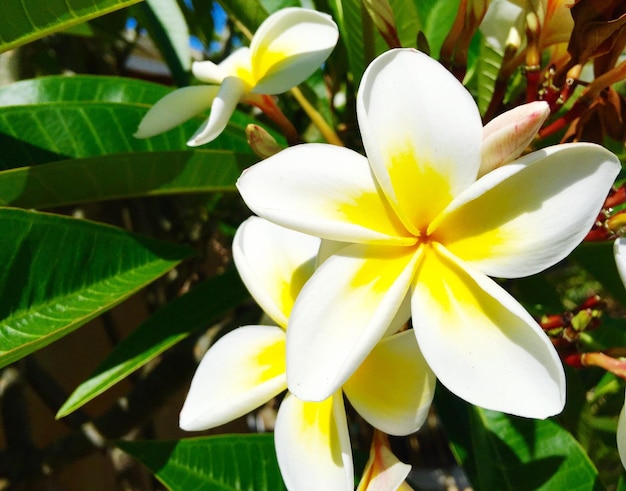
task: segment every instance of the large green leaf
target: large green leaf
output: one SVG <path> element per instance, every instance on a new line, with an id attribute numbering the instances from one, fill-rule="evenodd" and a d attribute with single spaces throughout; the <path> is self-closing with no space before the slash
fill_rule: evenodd
<path id="1" fill-rule="evenodd" d="M 436 396 L 436 407 L 450 441 L 452 449 L 477 491 L 536 491 L 543 490 L 598 491 L 604 489 L 599 480 L 597 470 L 572 435 L 552 420 L 525 419 L 477 407 L 460 400 L 439 386 Z"/>
<path id="2" fill-rule="evenodd" d="M 215 491 L 277 491 L 285 489 L 280 474 L 274 451 L 273 434 L 252 434 L 250 435 L 224 435 L 173 441 L 117 441 L 118 447 L 144 463 L 169 490 L 174 491 L 210 490 Z M 313 483 L 316 476 L 311 476 Z"/>
<path id="3" fill-rule="evenodd" d="M 0 146 L 3 150 L 0 156 L 0 169 L 5 169 L 38 164 L 70 158 L 84 158 L 124 152 L 182 150 L 187 149 L 186 142 L 204 120 L 203 116 L 197 117 L 161 135 L 144 140 L 135 139 L 133 135 L 139 122 L 151 104 L 168 94 L 173 89 L 151 83 L 116 77 L 52 77 L 16 83 L 0 89 Z M 235 110 L 225 131 L 215 140 L 202 148 L 225 149 L 252 154 L 246 140 L 245 127 L 256 119 Z M 279 142 L 285 141 L 279 137 Z"/>
<path id="4" fill-rule="evenodd" d="M 137 235 L 112 227 L 76 219 L 3 207 L 0 211 L 0 301 L 0 367 L 13 362 L 49 344 L 114 306 L 166 272 L 191 253 L 190 249 Z"/>
<path id="5" fill-rule="evenodd" d="M 257 160 L 254 156 L 219 150 L 189 150 L 185 151 L 138 152 L 80 159 L 72 159 L 29 167 L 23 167 L 0 172 L 0 205 L 9 205 L 17 207 L 41 209 L 93 201 L 156 195 L 221 191 L 236 192 L 235 183 L 242 171 Z"/>
<path id="6" fill-rule="evenodd" d="M 224 274 L 211 278 L 156 312 L 120 343 L 104 362 L 98 366 L 92 375 L 75 390 L 59 410 L 56 417 L 62 417 L 74 411 L 156 357 L 161 353 L 186 337 L 193 331 L 216 322 L 232 308 L 249 296 L 234 269 Z"/>
<path id="7" fill-rule="evenodd" d="M 0 88 L 0 107 L 62 102 L 108 102 L 150 105 L 169 93 L 172 89 L 163 85 L 134 79 L 109 76 L 76 75 L 74 76 L 50 76 L 16 82 Z"/>
<path id="8" fill-rule="evenodd" d="M 2 7 L 3 14 L 0 18 L 0 53 L 55 32 L 65 29 L 136 3 L 141 0 L 3 0 Z"/>

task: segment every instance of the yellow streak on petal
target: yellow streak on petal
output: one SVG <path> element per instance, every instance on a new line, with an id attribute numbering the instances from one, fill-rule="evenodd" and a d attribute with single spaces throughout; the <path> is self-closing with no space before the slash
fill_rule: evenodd
<path id="1" fill-rule="evenodd" d="M 390 236 L 399 237 L 406 237 L 409 244 L 415 242 L 415 240 L 402 224 L 393 210 L 383 195 L 376 192 L 369 192 L 350 198 L 346 197 L 345 201 L 338 210 L 347 222 L 364 226 Z"/>
<path id="2" fill-rule="evenodd" d="M 287 53 L 281 50 L 271 50 L 266 47 L 259 47 L 255 57 L 252 60 L 252 72 L 255 84 L 266 75 L 279 64 L 288 58 Z"/>
<path id="3" fill-rule="evenodd" d="M 278 302 L 278 307 L 287 319 L 290 317 L 296 299 L 304 285 L 313 274 L 315 266 L 315 260 L 310 260 L 295 268 L 287 264 L 284 265 L 290 269 L 279 277 L 276 283 L 277 293 L 275 296 Z M 284 330 L 288 326 L 281 326 Z M 292 273 L 290 277 L 288 273 Z"/>
<path id="4" fill-rule="evenodd" d="M 359 406 L 366 406 L 374 409 L 378 415 L 392 417 L 398 413 L 402 414 L 430 403 L 434 389 L 435 378 L 430 376 L 426 363 L 416 345 L 412 351 L 410 344 L 403 346 L 403 350 L 398 351 L 398 346 L 394 343 L 389 342 L 390 338 L 386 338 L 378 344 L 357 370 L 344 385 L 344 390 L 350 399 L 353 395 L 359 398 Z"/>
<path id="5" fill-rule="evenodd" d="M 257 381 L 255 385 L 260 384 L 286 373 L 286 344 L 284 338 L 272 344 L 268 345 L 261 350 L 251 362 L 256 365 Z"/>
<path id="6" fill-rule="evenodd" d="M 517 191 L 507 183 L 503 183 L 486 193 L 456 209 L 446 216 L 442 216 L 439 224 L 431 235 L 432 239 L 443 244 L 452 253 L 465 261 L 478 261 L 491 258 L 498 257 L 502 254 L 510 255 L 515 253 L 515 249 L 520 247 L 524 243 L 515 232 L 514 220 L 533 210 L 537 203 L 526 203 L 521 200 L 511 199 L 511 195 Z"/>
<path id="7" fill-rule="evenodd" d="M 333 461 L 341 465 L 342 461 L 341 448 L 337 426 L 334 414 L 334 410 L 333 395 L 326 400 L 319 402 L 307 402 L 297 399 L 301 406 L 302 416 L 301 423 L 301 427 L 299 432 L 303 441 L 308 443 L 311 448 L 319 447 L 330 449 Z"/>
<path id="8" fill-rule="evenodd" d="M 432 162 L 429 157 L 420 154 L 419 149 L 415 149 L 409 139 L 405 138 L 389 145 L 390 152 L 388 156 L 388 173 L 398 206 L 397 210 L 407 227 L 419 232 L 424 233 L 429 224 L 445 207 L 453 198 L 450 180 L 450 176 L 443 172 L 448 166 Z M 389 197 L 393 202 L 393 197 Z"/>
<path id="9" fill-rule="evenodd" d="M 448 251 L 440 244 L 434 243 L 425 247 L 424 259 L 420 263 L 414 282 L 414 288 L 424 290 L 423 295 L 430 297 L 442 316 L 439 320 L 444 330 L 453 336 L 452 332 L 462 330 L 466 328 L 474 329 L 480 327 L 498 333 L 514 322 L 514 315 L 491 296 L 478 287 L 474 281 L 464 269 L 447 257 Z M 486 357 L 491 347 L 483 346 Z"/>
<path id="10" fill-rule="evenodd" d="M 380 246 L 369 246 L 366 255 L 367 259 L 353 277 L 350 286 L 355 289 L 362 288 L 367 288 L 375 296 L 384 295 L 392 286 L 397 280 L 400 275 L 406 268 L 416 252 L 416 247 Z"/>

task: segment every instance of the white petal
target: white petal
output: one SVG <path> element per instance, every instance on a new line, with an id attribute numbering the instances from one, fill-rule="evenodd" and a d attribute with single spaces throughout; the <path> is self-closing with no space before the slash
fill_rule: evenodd
<path id="1" fill-rule="evenodd" d="M 502 55 L 506 46 L 506 41 L 512 28 L 514 28 L 521 32 L 524 32 L 524 12 L 521 6 L 509 0 L 493 0 L 490 5 L 484 18 L 480 26 L 480 30 L 485 37 L 488 44 Z"/>
<path id="2" fill-rule="evenodd" d="M 582 240 L 593 224 L 620 169 L 620 163 L 616 156 L 596 144 L 574 143 L 550 147 L 533 153 L 487 174 L 468 189 L 432 224 L 431 239 L 443 243 L 455 255 L 490 276 L 510 278 L 521 277 L 537 273 L 565 258 Z"/>
<path id="3" fill-rule="evenodd" d="M 614 255 L 619 275 L 623 283 L 626 285 L 626 238 L 620 238 L 615 241 L 614 246 Z"/>
<path id="4" fill-rule="evenodd" d="M 315 266 L 315 258 L 321 242 L 318 238 L 281 227 L 259 217 L 251 217 L 240 225 L 235 235 L 232 248 L 234 262 L 244 283 L 257 303 L 278 325 L 285 328 L 296 298 L 305 283 L 313 273 Z"/>
<path id="5" fill-rule="evenodd" d="M 261 25 L 255 34 L 251 43 L 252 74 L 256 81 L 255 93 L 266 94 L 278 94 L 286 91 L 306 80 L 328 57 L 336 45 L 338 38 L 338 28 L 330 16 L 313 10 L 300 8 L 284 8 L 269 17 Z"/>
<path id="6" fill-rule="evenodd" d="M 426 419 L 434 394 L 436 379 L 420 352 L 414 334 L 410 329 L 392 336 L 384 338 L 379 342 L 353 375 L 344 384 L 343 389 L 350 402 L 358 413 L 373 426 L 391 435 L 407 435 L 418 430 Z"/>
<path id="7" fill-rule="evenodd" d="M 246 47 L 242 47 L 233 52 L 218 65 L 210 61 L 193 62 L 192 67 L 192 73 L 198 79 L 206 83 L 215 84 L 221 84 L 226 77 L 231 76 L 237 76 L 241 78 L 249 78 L 251 69 L 250 54 L 250 50 Z"/>
<path id="8" fill-rule="evenodd" d="M 378 182 L 406 227 L 414 233 L 424 232 L 429 222 L 461 191 L 476 179 L 480 161 L 480 150 L 482 139 L 482 125 L 476 104 L 465 88 L 438 62 L 418 51 L 405 49 L 395 49 L 385 53 L 374 60 L 364 74 L 357 98 L 357 115 L 366 153 Z"/>
<path id="9" fill-rule="evenodd" d="M 294 306 L 287 331 L 288 387 L 293 393 L 304 400 L 322 400 L 338 390 L 359 366 L 386 331 L 406 296 L 417 259 L 414 247 L 365 246 L 357 244 L 342 249 L 323 263 L 304 287 Z"/>
<path id="10" fill-rule="evenodd" d="M 626 408 L 623 407 L 620 413 L 618 421 L 617 434 L 616 433 L 618 451 L 622 464 L 626 469 Z"/>
<path id="11" fill-rule="evenodd" d="M 258 215 L 283 226 L 326 239 L 345 242 L 383 242 L 405 244 L 414 244 L 416 239 L 408 234 L 403 228 L 376 187 L 365 158 L 352 150 L 337 146 L 321 144 L 305 144 L 288 148 L 269 158 L 245 170 L 236 185 L 248 207 Z"/>
<path id="12" fill-rule="evenodd" d="M 180 414 L 180 428 L 189 431 L 203 430 L 224 424 L 253 410 L 286 389 L 285 372 L 285 332 L 277 326 L 244 326 L 227 334 L 209 349 L 201 361 L 191 383 L 190 389 Z"/>
<path id="13" fill-rule="evenodd" d="M 411 466 L 403 463 L 392 453 L 387 436 L 382 432 L 375 430 L 371 446 L 369 459 L 364 470 L 362 478 L 356 491 L 392 491 L 400 489 L 411 489 L 404 481 L 411 470 Z"/>
<path id="14" fill-rule="evenodd" d="M 164 132 L 181 124 L 210 107 L 219 90 L 219 86 L 193 86 L 179 89 L 172 92 L 157 102 L 146 114 L 140 123 L 136 133 L 133 135 L 137 138 L 148 138 Z"/>
<path id="15" fill-rule="evenodd" d="M 225 128 L 239 101 L 246 91 L 246 86 L 244 81 L 237 77 L 226 77 L 223 81 L 218 93 L 211 106 L 211 111 L 208 120 L 201 126 L 187 143 L 190 146 L 197 146 L 205 144 L 217 138 Z"/>
<path id="16" fill-rule="evenodd" d="M 352 491 L 354 486 L 352 457 L 346 418 L 341 392 L 322 402 L 304 402 L 289 393 L 281 404 L 278 412 L 275 429 L 275 446 L 280 470 L 287 489 L 294 491 Z"/>
<path id="17" fill-rule="evenodd" d="M 519 157 L 536 135 L 550 113 L 550 107 L 546 101 L 535 101 L 530 103 L 517 106 L 513 109 L 505 112 L 488 123 L 483 129 L 483 140 L 479 175 L 483 175 Z"/>
<path id="18" fill-rule="evenodd" d="M 515 299 L 488 277 L 463 267 L 442 247 L 434 244 L 424 255 L 413 286 L 412 309 L 415 334 L 425 359 L 440 381 L 453 393 L 471 403 L 486 408 L 526 417 L 543 418 L 557 414 L 562 410 L 565 400 L 565 376 L 560 360 L 549 339 L 534 320 Z"/>

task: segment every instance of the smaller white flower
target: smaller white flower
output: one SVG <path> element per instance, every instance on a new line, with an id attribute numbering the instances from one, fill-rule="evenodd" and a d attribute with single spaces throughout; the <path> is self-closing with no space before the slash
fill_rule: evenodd
<path id="1" fill-rule="evenodd" d="M 257 217 L 245 221 L 237 231 L 233 244 L 233 256 L 243 281 L 257 302 L 280 327 L 259 325 L 240 327 L 221 338 L 205 354 L 193 378 L 190 389 L 180 415 L 180 428 L 192 431 L 212 428 L 244 415 L 286 390 L 286 326 L 297 295 L 313 272 L 315 257 L 321 242 L 317 238 L 280 227 Z M 435 379 L 421 354 L 412 331 L 405 331 L 383 338 L 341 389 L 321 402 L 305 402 L 288 393 L 280 405 L 275 426 L 275 444 L 278 462 L 287 488 L 291 490 L 353 491 L 354 487 L 353 465 L 343 395 L 367 422 L 389 434 L 405 435 L 416 431 L 426 418 L 434 393 Z M 384 475 L 395 480 L 398 466 L 394 466 L 394 471 Z"/>
<path id="2" fill-rule="evenodd" d="M 188 142 L 188 146 L 198 146 L 212 141 L 224 130 L 236 106 L 240 101 L 254 104 L 264 109 L 264 105 L 271 106 L 270 101 L 262 99 L 261 95 L 271 95 L 283 93 L 307 79 L 330 55 L 338 39 L 338 28 L 330 16 L 313 10 L 293 7 L 280 10 L 267 18 L 261 25 L 253 37 L 249 47 L 240 48 L 218 65 L 210 61 L 196 62 L 191 66 L 194 77 L 211 85 L 192 86 L 179 89 L 169 94 L 154 105 L 143 118 L 134 136 L 138 138 L 148 138 L 166 131 L 211 107 L 210 116 Z"/>

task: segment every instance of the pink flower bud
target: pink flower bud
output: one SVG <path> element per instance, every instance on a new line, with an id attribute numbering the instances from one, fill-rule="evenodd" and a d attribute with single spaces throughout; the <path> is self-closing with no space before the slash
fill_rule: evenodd
<path id="1" fill-rule="evenodd" d="M 549 105 L 542 100 L 521 105 L 493 119 L 483 129 L 483 137 L 481 157 L 481 166 L 479 172 L 480 176 L 514 160 L 523 152 L 535 136 L 550 113 Z"/>

